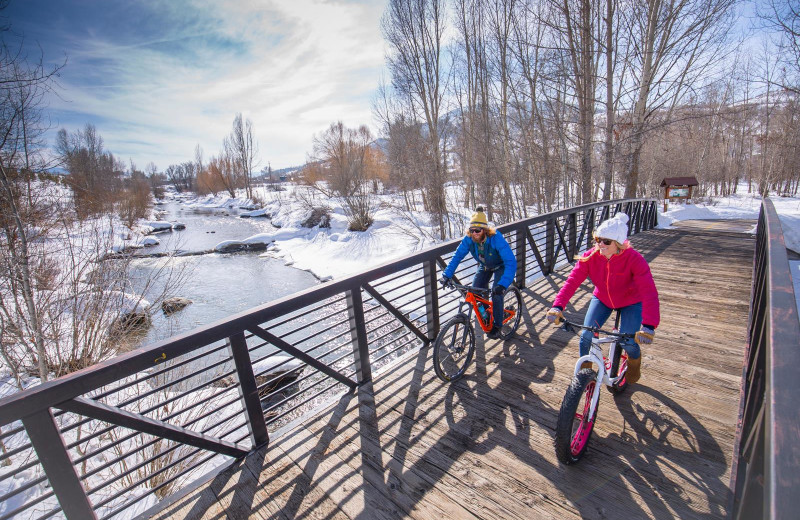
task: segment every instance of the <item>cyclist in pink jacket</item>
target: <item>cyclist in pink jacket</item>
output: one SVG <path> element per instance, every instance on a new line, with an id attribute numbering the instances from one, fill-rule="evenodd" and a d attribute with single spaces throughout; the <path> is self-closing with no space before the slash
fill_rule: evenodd
<path id="1" fill-rule="evenodd" d="M 623 213 L 617 213 L 614 217 L 601 223 L 594 232 L 595 246 L 580 257 L 564 285 L 559 292 L 547 317 L 550 323 L 559 325 L 563 317 L 563 310 L 580 285 L 588 276 L 595 286 L 583 326 L 601 327 L 615 308 L 620 310 L 620 333 L 635 333 L 635 341 L 625 340 L 620 343 L 628 355 L 628 367 L 626 377 L 628 383 L 635 383 L 640 379 L 641 356 L 640 345 L 652 343 L 660 318 L 658 293 L 648 264 L 641 254 L 631 247 L 627 239 L 629 217 Z M 592 336 L 591 331 L 583 330 L 580 341 L 580 355 L 588 355 Z M 591 363 L 587 362 L 582 368 L 591 368 Z"/>

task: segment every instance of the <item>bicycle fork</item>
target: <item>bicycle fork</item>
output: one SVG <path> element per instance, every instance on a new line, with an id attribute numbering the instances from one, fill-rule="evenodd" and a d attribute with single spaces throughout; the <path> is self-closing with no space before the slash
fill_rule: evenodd
<path id="1" fill-rule="evenodd" d="M 593 338 L 589 354 L 579 357 L 575 364 L 574 375 L 577 375 L 580 370 L 583 363 L 588 361 L 598 366 L 597 374 L 595 379 L 596 383 L 593 392 L 589 413 L 589 417 L 593 416 L 599 401 L 600 389 L 603 385 L 611 386 L 621 380 L 624 374 L 617 374 L 617 376 L 612 378 L 606 367 L 606 359 L 604 356 L 600 345 L 606 343 L 611 343 L 609 350 L 609 358 L 612 360 L 616 359 L 616 352 L 619 347 L 616 338 Z"/>

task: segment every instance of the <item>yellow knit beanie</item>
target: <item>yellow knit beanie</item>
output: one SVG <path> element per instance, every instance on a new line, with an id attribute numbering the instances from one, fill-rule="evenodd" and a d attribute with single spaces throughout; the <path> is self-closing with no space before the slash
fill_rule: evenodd
<path id="1" fill-rule="evenodd" d="M 484 207 L 478 206 L 475 211 L 471 218 L 469 226 L 471 228 L 488 228 L 488 220 L 484 212 Z"/>

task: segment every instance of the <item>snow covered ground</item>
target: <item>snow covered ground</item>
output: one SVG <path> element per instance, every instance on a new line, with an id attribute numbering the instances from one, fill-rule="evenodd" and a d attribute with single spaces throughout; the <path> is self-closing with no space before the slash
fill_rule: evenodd
<path id="1" fill-rule="evenodd" d="M 251 237 L 242 237 L 242 242 L 251 243 L 259 241 L 272 245 L 267 255 L 282 258 L 296 267 L 312 271 L 320 278 L 339 278 L 406 255 L 433 244 L 433 228 L 422 215 L 415 215 L 413 223 L 395 209 L 397 200 L 391 196 L 378 197 L 374 224 L 365 232 L 347 232 L 347 220 L 341 205 L 330 199 L 323 201 L 331 210 L 330 228 L 305 228 L 300 225 L 310 214 L 308 205 L 297 201 L 292 195 L 292 186 L 285 192 L 262 191 L 259 196 L 265 203 L 263 209 L 250 213 L 254 216 L 269 215 L 273 224 L 281 227 L 273 233 L 266 233 Z M 659 227 L 666 228 L 674 221 L 696 219 L 757 219 L 760 211 L 761 199 L 755 196 L 739 194 L 717 199 L 705 204 L 670 204 L 666 213 L 659 213 Z M 771 198 L 781 219 L 787 247 L 800 253 L 800 198 Z M 253 205 L 245 199 L 207 196 L 199 199 L 183 201 L 189 207 L 211 211 L 217 209 L 235 207 L 249 208 Z M 465 221 L 472 213 L 465 209 L 462 215 Z"/>
<path id="2" fill-rule="evenodd" d="M 673 221 L 699 219 L 758 219 L 761 205 L 761 199 L 748 195 L 737 195 L 716 199 L 711 204 L 670 204 L 667 213 L 659 213 L 659 227 L 668 227 Z M 800 254 L 800 198 L 782 197 L 770 197 L 781 221 L 786 247 Z"/>
<path id="3" fill-rule="evenodd" d="M 241 238 L 243 243 L 261 242 L 269 247 L 263 255 L 283 259 L 288 265 L 309 271 L 322 280 L 340 278 L 407 255 L 435 243 L 433 227 L 422 214 L 405 214 L 396 209 L 398 202 L 398 195 L 377 196 L 375 222 L 366 232 L 351 232 L 347 230 L 347 219 L 341 205 L 334 200 L 328 199 L 314 201 L 330 208 L 330 228 L 304 228 L 301 224 L 310 214 L 309 202 L 299 202 L 294 196 L 295 186 L 287 185 L 287 191 L 275 192 L 262 189 L 257 194 L 260 200 L 266 201 L 262 207 L 247 216 L 270 216 L 273 223 L 281 227 L 274 232 Z M 674 221 L 701 219 L 758 219 L 761 203 L 760 197 L 746 193 L 746 186 L 741 186 L 738 194 L 727 197 L 715 198 L 710 202 L 699 204 L 670 204 L 667 211 L 658 214 L 659 227 L 668 228 Z M 786 197 L 771 197 L 780 218 L 787 248 L 800 253 L 800 198 Z M 187 206 L 208 211 L 234 207 L 250 210 L 254 208 L 253 203 L 243 198 L 217 197 L 206 196 L 198 199 L 183 201 Z M 797 289 L 800 278 L 800 261 L 791 261 L 791 268 L 796 289 L 795 293 L 800 310 L 800 293 Z M 466 223 L 472 212 L 464 208 L 462 217 Z M 461 188 L 451 187 L 453 198 Z"/>

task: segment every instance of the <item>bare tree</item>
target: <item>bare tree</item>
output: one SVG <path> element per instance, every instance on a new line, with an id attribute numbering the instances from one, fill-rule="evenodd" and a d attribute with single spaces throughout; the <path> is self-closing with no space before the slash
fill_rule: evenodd
<path id="1" fill-rule="evenodd" d="M 756 11 L 763 28 L 773 31 L 775 36 L 774 43 L 776 52 L 774 54 L 780 61 L 783 73 L 775 80 L 781 88 L 800 94 L 800 4 L 795 0 L 766 0 L 756 4 Z"/>
<path id="2" fill-rule="evenodd" d="M 64 167 L 69 173 L 67 181 L 72 190 L 79 216 L 83 218 L 110 211 L 120 196 L 122 185 L 122 174 L 125 168 L 123 164 L 115 158 L 113 154 L 105 150 L 103 140 L 94 125 L 87 123 L 84 128 L 70 133 L 65 129 L 60 129 L 56 137 L 56 150 Z"/>
<path id="3" fill-rule="evenodd" d="M 163 186 L 165 179 L 163 174 L 159 173 L 158 168 L 153 162 L 149 162 L 145 168 L 145 174 L 149 182 L 151 191 L 154 197 L 162 199 L 164 191 Z"/>
<path id="4" fill-rule="evenodd" d="M 435 219 L 441 238 L 447 237 L 450 230 L 444 186 L 447 176 L 446 160 L 442 143 L 445 138 L 442 119 L 447 80 L 442 61 L 445 26 L 445 4 L 443 0 L 390 0 L 382 22 L 383 32 L 390 48 L 387 63 L 392 75 L 392 85 L 400 101 L 408 107 L 408 112 L 413 118 L 412 123 L 422 122 L 425 126 L 423 135 L 428 149 L 424 155 L 427 161 L 422 170 L 424 205 Z"/>
<path id="5" fill-rule="evenodd" d="M 165 175 L 168 181 L 172 183 L 175 188 L 179 193 L 192 190 L 195 180 L 195 162 L 183 162 L 185 163 L 169 165 L 165 171 Z"/>
<path id="6" fill-rule="evenodd" d="M 370 153 L 371 133 L 365 125 L 355 129 L 346 128 L 340 121 L 332 124 L 325 132 L 314 138 L 314 158 L 320 173 L 325 179 L 327 190 L 318 183 L 314 183 L 315 187 L 322 190 L 330 196 L 340 196 L 343 200 L 351 231 L 365 231 L 372 223 L 374 210 L 370 182 L 377 177 L 376 165 Z"/>
<path id="7" fill-rule="evenodd" d="M 208 167 L 208 171 L 210 178 L 210 186 L 216 186 L 227 191 L 231 198 L 235 198 L 236 194 L 236 189 L 242 186 L 242 181 L 236 168 L 234 159 L 224 151 L 217 157 L 213 157 L 209 160 Z M 218 188 L 212 188 L 212 192 L 216 192 Z"/>
<path id="8" fill-rule="evenodd" d="M 601 30 L 605 28 L 600 22 L 601 16 L 601 4 L 595 0 L 552 0 L 551 5 L 551 16 L 546 18 L 557 39 L 558 47 L 564 51 L 564 77 L 571 88 L 565 94 L 565 100 L 574 99 L 577 113 L 577 126 L 575 137 L 579 158 L 579 202 L 586 203 L 592 201 L 592 178 L 594 143 L 594 123 L 596 111 L 596 94 L 598 67 L 600 55 L 597 44 L 601 37 Z"/>
<path id="9" fill-rule="evenodd" d="M 226 154 L 232 158 L 239 177 L 242 179 L 247 197 L 252 199 L 253 195 L 252 182 L 252 175 L 253 171 L 257 166 L 257 158 L 258 150 L 257 145 L 254 140 L 252 123 L 250 119 L 243 120 L 242 113 L 237 113 L 234 119 L 231 133 L 224 141 L 224 149 Z"/>
<path id="10" fill-rule="evenodd" d="M 38 274 L 48 267 L 44 258 L 36 253 L 36 241 L 42 231 L 35 226 L 43 212 L 36 204 L 37 199 L 30 182 L 33 167 L 42 164 L 39 153 L 42 143 L 39 138 L 47 128 L 43 126 L 40 108 L 44 93 L 51 91 L 60 67 L 45 71 L 41 60 L 31 66 L 20 52 L 11 51 L 4 37 L 8 27 L 2 27 L 0 33 L 4 36 L 0 49 L 0 224 L 2 228 L 0 239 L 0 267 L 1 275 L 0 295 L 13 298 L 13 311 L 4 316 L 0 344 L 5 359 L 9 361 L 10 348 L 15 344 L 13 335 L 16 331 L 26 334 L 23 347 L 45 381 L 47 376 L 43 319 L 35 289 Z M 20 181 L 24 182 L 27 190 L 20 190 Z M 9 367 L 13 369 L 17 364 L 11 360 Z"/>
<path id="11" fill-rule="evenodd" d="M 639 160 L 647 132 L 657 124 L 666 124 L 671 120 L 672 110 L 685 100 L 688 93 L 713 71 L 725 50 L 735 0 L 692 0 L 676 3 L 659 0 L 642 0 L 632 3 L 623 14 L 625 35 L 633 44 L 629 65 L 630 75 L 623 79 L 626 87 L 622 105 L 627 107 L 625 118 L 625 197 L 636 197 L 639 182 Z"/>
<path id="12" fill-rule="evenodd" d="M 548 3 L 531 1 L 520 3 L 515 17 L 513 45 L 511 49 L 515 62 L 514 68 L 519 78 L 512 83 L 513 105 L 519 141 L 519 159 L 522 176 L 517 178 L 522 186 L 522 199 L 528 201 L 536 201 L 539 213 L 553 210 L 557 191 L 557 155 L 554 147 L 558 133 L 553 129 L 555 118 L 548 113 L 550 108 L 547 79 L 549 55 L 553 46 L 547 43 L 549 38 L 546 24 L 539 23 L 548 13 Z"/>

